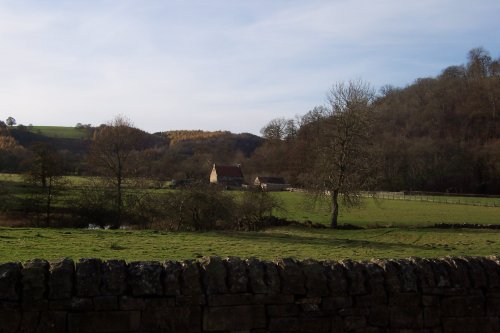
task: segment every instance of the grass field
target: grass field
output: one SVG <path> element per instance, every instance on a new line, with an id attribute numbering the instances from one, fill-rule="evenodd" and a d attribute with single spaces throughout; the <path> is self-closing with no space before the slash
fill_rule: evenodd
<path id="1" fill-rule="evenodd" d="M 412 256 L 435 257 L 450 255 L 486 255 L 500 253 L 500 231 L 488 230 L 444 230 L 422 227 L 440 222 L 495 224 L 500 223 L 500 208 L 437 203 L 421 201 L 385 200 L 363 198 L 363 206 L 349 209 L 341 207 L 340 222 L 368 227 L 383 226 L 387 228 L 356 230 L 337 230 L 290 227 L 271 228 L 261 232 L 174 232 L 127 230 L 48 229 L 42 228 L 0 228 L 0 262 L 38 258 L 52 259 L 63 257 L 80 258 L 84 257 L 119 258 L 129 260 L 145 260 L 180 259 L 211 255 L 248 257 L 253 256 L 265 259 L 280 257 L 331 259 L 399 258 Z M 280 198 L 285 209 L 274 213 L 289 220 L 304 221 L 308 220 L 318 223 L 329 224 L 330 213 L 328 203 L 313 202 L 303 193 L 280 192 L 272 194 Z M 21 196 L 26 190 L 19 175 L 0 174 L 0 186 Z M 66 177 L 70 184 L 81 185 L 85 180 L 81 177 Z M 61 204 L 75 191 L 66 191 L 57 205 Z"/>
<path id="2" fill-rule="evenodd" d="M 421 201 L 386 200 L 382 199 L 364 198 L 362 206 L 351 208 L 340 207 L 339 222 L 369 227 L 384 226 L 403 227 L 432 225 L 436 223 L 467 223 L 490 224 L 500 224 L 500 207 L 488 207 L 438 203 Z M 302 193 L 288 192 L 276 193 L 284 203 L 285 212 L 276 211 L 276 215 L 292 220 L 302 221 L 309 220 L 316 223 L 329 224 L 330 212 L 327 202 L 319 202 L 315 204 Z"/>
<path id="3" fill-rule="evenodd" d="M 430 228 L 408 229 L 395 228 L 358 230 L 333 230 L 281 227 L 259 232 L 207 232 L 203 233 L 112 230 L 16 228 L 0 228 L 0 262 L 13 261 L 23 261 L 35 258 L 54 259 L 64 257 L 78 258 L 95 257 L 106 259 L 117 258 L 129 261 L 140 260 L 186 259 L 209 255 L 249 257 L 253 256 L 265 259 L 273 259 L 277 257 L 311 258 L 322 259 L 336 259 L 351 258 L 359 260 L 373 258 L 400 258 L 412 256 L 427 257 L 437 257 L 449 255 L 488 255 L 500 253 L 500 232 L 487 230 L 439 230 Z"/>
<path id="4" fill-rule="evenodd" d="M 395 200 L 418 201 L 432 202 L 441 203 L 452 204 L 475 205 L 479 205 L 496 207 L 496 206 L 500 207 L 500 197 L 492 196 L 482 196 L 472 195 L 468 196 L 454 195 L 435 195 L 417 194 L 413 194 L 409 195 L 402 192 L 397 193 L 385 192 L 377 192 L 377 198 L 382 199 Z"/>
<path id="5" fill-rule="evenodd" d="M 84 138 L 86 134 L 85 130 L 81 129 L 77 129 L 73 127 L 51 126 L 32 126 L 30 130 L 34 133 L 40 134 L 49 137 L 66 138 L 75 139 L 79 139 Z"/>
<path id="6" fill-rule="evenodd" d="M 367 227 L 415 227 L 432 225 L 438 223 L 466 223 L 489 224 L 500 224 L 500 207 L 489 207 L 422 201 L 392 200 L 383 199 L 363 198 L 361 207 L 347 208 L 341 205 L 339 218 L 340 224 L 352 224 Z M 282 201 L 284 210 L 275 210 L 274 215 L 296 221 L 305 221 L 309 220 L 313 222 L 328 225 L 330 220 L 330 211 L 329 202 L 325 201 L 314 202 L 307 194 L 296 192 L 277 192 L 272 194 L 276 196 Z M 2 186 L 11 192 L 22 196 L 27 190 L 22 183 L 22 176 L 14 174 L 0 174 L 0 191 Z M 66 180 L 70 189 L 55 198 L 54 205 L 60 207 L 66 205 L 65 200 L 74 198 L 76 191 L 70 191 L 72 186 L 77 186 L 85 184 L 85 177 L 66 176 Z M 498 198 L 481 198 L 486 201 L 493 202 Z M 166 190 L 153 189 L 152 191 L 158 192 Z M 135 189 L 127 189 L 132 192 Z M 239 192 L 233 192 L 236 196 Z"/>

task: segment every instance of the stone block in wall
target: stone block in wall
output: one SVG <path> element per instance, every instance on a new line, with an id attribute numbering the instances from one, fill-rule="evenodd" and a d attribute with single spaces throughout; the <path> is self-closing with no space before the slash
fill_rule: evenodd
<path id="1" fill-rule="evenodd" d="M 70 311 L 79 312 L 92 311 L 94 308 L 92 298 L 72 297 L 74 298 L 68 299 L 54 300 L 50 300 L 49 305 L 49 309 L 51 310 Z"/>
<path id="2" fill-rule="evenodd" d="M 327 281 L 329 289 L 333 296 L 342 295 L 347 295 L 348 291 L 348 285 L 344 267 L 341 263 L 333 261 L 326 261 L 322 264 L 325 266 L 325 273 L 327 277 Z"/>
<path id="3" fill-rule="evenodd" d="M 263 264 L 265 272 L 265 281 L 267 288 L 267 292 L 270 294 L 275 294 L 280 293 L 281 287 L 280 275 L 278 269 L 277 265 L 274 263 L 266 261 L 264 261 Z"/>
<path id="4" fill-rule="evenodd" d="M 174 307 L 175 305 L 175 299 L 171 298 L 146 298 L 144 299 L 145 305 L 145 311 L 151 311 Z"/>
<path id="5" fill-rule="evenodd" d="M 439 259 L 429 259 L 429 262 L 431 266 L 434 273 L 436 287 L 434 292 L 438 292 L 440 291 L 436 289 L 438 288 L 447 288 L 451 287 L 451 283 L 448 272 Z"/>
<path id="6" fill-rule="evenodd" d="M 294 299 L 294 295 L 290 294 L 258 294 L 254 296 L 254 297 L 256 304 L 284 304 L 293 303 L 295 298 Z"/>
<path id="7" fill-rule="evenodd" d="M 473 316 L 485 316 L 485 298 L 481 295 L 466 295 L 464 296 L 460 296 L 444 297 L 441 301 L 441 312 L 444 317 Z"/>
<path id="8" fill-rule="evenodd" d="M 227 272 L 226 268 L 221 258 L 216 256 L 212 256 L 208 257 L 205 257 L 201 260 L 200 265 L 202 272 L 202 279 L 206 294 L 222 294 L 227 292 L 226 280 Z"/>
<path id="9" fill-rule="evenodd" d="M 138 311 L 105 311 L 101 312 L 69 313 L 67 326 L 69 333 L 77 332 L 81 333 L 102 332 L 125 332 L 138 331 L 140 327 L 141 313 Z"/>
<path id="10" fill-rule="evenodd" d="M 256 294 L 261 294 L 267 292 L 267 286 L 265 282 L 265 272 L 263 263 L 261 261 L 253 258 L 246 260 L 250 291 Z"/>
<path id="11" fill-rule="evenodd" d="M 439 306 L 425 306 L 423 310 L 423 318 L 424 328 L 436 328 L 441 326 L 441 311 Z"/>
<path id="12" fill-rule="evenodd" d="M 267 316 L 270 318 L 279 317 L 295 317 L 299 315 L 299 306 L 295 304 L 282 304 L 280 305 L 268 305 L 266 308 L 267 312 Z"/>
<path id="13" fill-rule="evenodd" d="M 208 306 L 226 306 L 239 305 L 256 304 L 255 295 L 247 293 L 245 294 L 228 294 L 208 295 Z"/>
<path id="14" fill-rule="evenodd" d="M 47 280 L 49 268 L 49 264 L 46 260 L 35 259 L 26 262 L 23 266 L 21 273 L 22 277 L 21 281 L 22 285 L 22 299 L 23 309 L 32 310 L 38 309 L 42 310 L 47 308 L 48 304 L 46 298 L 48 290 L 47 289 Z"/>
<path id="15" fill-rule="evenodd" d="M 31 332 L 36 332 L 37 330 L 38 325 L 40 321 L 40 312 L 38 311 L 22 311 L 22 316 L 19 327 L 18 332 L 28 333 Z M 0 327 L 0 331 L 1 333 L 1 329 Z"/>
<path id="16" fill-rule="evenodd" d="M 410 258 L 410 262 L 414 264 L 414 270 L 420 283 L 421 288 L 424 293 L 429 292 L 436 287 L 436 281 L 435 283 L 434 273 L 428 259 L 416 258 Z"/>
<path id="17" fill-rule="evenodd" d="M 46 299 L 41 299 L 39 300 L 23 300 L 21 304 L 22 310 L 25 311 L 45 311 L 49 310 L 49 301 Z"/>
<path id="18" fill-rule="evenodd" d="M 131 295 L 135 297 L 142 296 L 159 296 L 163 294 L 163 289 L 161 280 L 161 276 L 163 271 L 163 266 L 157 262 L 147 262 L 140 261 L 136 262 L 131 262 L 128 266 L 127 279 L 127 283 L 130 289 Z"/>
<path id="19" fill-rule="evenodd" d="M 431 295 L 423 295 L 422 298 L 422 303 L 424 307 L 437 306 L 441 305 L 440 304 L 440 300 L 439 296 Z"/>
<path id="20" fill-rule="evenodd" d="M 127 283 L 126 285 L 127 273 L 127 266 L 124 260 L 108 260 L 103 262 L 101 266 L 101 281 L 102 279 L 101 288 L 101 294 L 105 296 L 117 296 L 125 294 Z"/>
<path id="21" fill-rule="evenodd" d="M 397 329 L 419 329 L 423 328 L 423 313 L 422 309 L 423 308 L 409 304 L 403 307 L 399 306 L 389 306 L 390 316 L 390 327 Z"/>
<path id="22" fill-rule="evenodd" d="M 370 312 L 370 308 L 368 308 L 353 306 L 353 307 L 341 309 L 338 310 L 338 314 L 343 317 L 352 316 L 368 316 Z"/>
<path id="23" fill-rule="evenodd" d="M 304 295 L 306 294 L 305 283 L 305 277 L 300 265 L 293 259 L 289 258 L 279 259 L 276 263 L 279 271 L 281 282 L 281 287 L 282 293 L 287 294 Z"/>
<path id="24" fill-rule="evenodd" d="M 380 292 L 368 294 L 363 295 L 359 295 L 353 296 L 354 300 L 354 304 L 357 306 L 364 307 L 369 307 L 381 305 L 387 305 L 388 301 L 388 297 L 387 294 Z"/>
<path id="25" fill-rule="evenodd" d="M 384 305 L 375 305 L 370 308 L 369 313 L 367 320 L 368 320 L 368 324 L 372 326 L 383 327 L 387 327 L 389 323 L 389 320 L 390 314 L 388 306 Z"/>
<path id="26" fill-rule="evenodd" d="M 320 305 L 322 302 L 322 298 L 318 297 L 305 297 L 303 298 L 297 299 L 295 303 L 299 305 L 301 310 L 301 316 L 306 317 L 320 317 L 324 316 L 324 313 L 321 308 Z"/>
<path id="27" fill-rule="evenodd" d="M 202 305 L 208 304 L 207 303 L 207 297 L 204 295 L 180 295 L 175 297 L 175 304 L 179 306 Z"/>
<path id="28" fill-rule="evenodd" d="M 164 268 L 164 272 L 163 283 L 164 294 L 167 295 L 173 296 L 181 294 L 181 289 L 180 280 L 182 268 L 180 263 L 175 261 L 168 260 L 163 263 Z"/>
<path id="29" fill-rule="evenodd" d="M 348 281 L 349 291 L 350 295 L 356 295 L 365 294 L 368 292 L 365 283 L 366 281 L 364 275 L 364 265 L 358 262 L 350 260 L 344 260 L 340 262 L 345 268 L 347 281 Z"/>
<path id="30" fill-rule="evenodd" d="M 487 258 L 478 258 L 478 259 L 484 270 L 488 280 L 488 285 L 489 289 L 500 288 L 500 268 L 496 262 L 490 257 L 485 257 Z"/>
<path id="31" fill-rule="evenodd" d="M 17 310 L 0 310 L 0 318 L 1 330 L 0 332 L 5 333 L 14 333 L 18 332 L 18 328 L 19 328 L 21 320 L 21 314 L 22 313 Z"/>
<path id="32" fill-rule="evenodd" d="M 40 320 L 36 332 L 39 333 L 66 333 L 66 327 L 67 313 L 64 311 L 45 311 L 40 314 Z"/>
<path id="33" fill-rule="evenodd" d="M 266 328 L 266 318 L 265 307 L 262 305 L 240 305 L 242 306 L 218 307 L 205 307 L 203 314 L 203 330 L 208 332 L 215 331 L 234 331 L 249 330 L 259 328 Z"/>
<path id="34" fill-rule="evenodd" d="M 328 283 L 323 263 L 313 260 L 306 260 L 301 263 L 303 273 L 305 277 L 305 282 L 307 294 L 308 297 L 320 297 L 329 295 Z"/>
<path id="35" fill-rule="evenodd" d="M 496 295 L 487 295 L 486 306 L 488 315 L 496 316 L 500 316 L 500 294 Z"/>
<path id="36" fill-rule="evenodd" d="M 495 333 L 500 331 L 499 325 L 499 321 L 498 317 L 455 317 L 453 318 L 443 318 L 443 333 L 468 333 L 472 332 L 491 333 Z"/>
<path id="37" fill-rule="evenodd" d="M 450 278 L 451 285 L 455 288 L 460 288 L 465 289 L 470 286 L 469 275 L 467 266 L 467 262 L 462 259 L 458 258 L 447 257 L 442 260 L 442 265 L 448 270 L 448 274 Z"/>
<path id="38" fill-rule="evenodd" d="M 101 296 L 97 297 L 93 297 L 93 305 L 95 310 L 98 311 L 114 310 L 118 310 L 118 297 L 116 296 Z"/>
<path id="39" fill-rule="evenodd" d="M 325 314 L 321 309 L 319 305 L 320 304 L 308 303 L 302 303 L 304 304 L 299 304 L 301 311 L 301 317 L 305 317 L 309 318 L 314 317 L 323 317 L 326 315 Z"/>
<path id="40" fill-rule="evenodd" d="M 386 295 L 385 286 L 385 281 L 384 270 L 378 265 L 372 262 L 363 263 L 366 275 L 367 284 L 371 294 L 374 295 Z"/>
<path id="41" fill-rule="evenodd" d="M 19 289 L 20 288 L 21 266 L 19 263 L 5 263 L 0 265 L 0 300 L 11 301 L 15 301 L 19 300 L 20 296 Z"/>
<path id="42" fill-rule="evenodd" d="M 350 332 L 355 331 L 359 331 L 365 329 L 367 326 L 366 316 L 353 315 L 352 316 L 348 316 L 344 318 L 344 327 L 346 331 Z"/>
<path id="43" fill-rule="evenodd" d="M 141 322 L 141 330 L 156 332 L 201 332 L 202 312 L 200 306 L 184 306 L 182 307 L 167 307 L 143 312 Z"/>
<path id="44" fill-rule="evenodd" d="M 3 310 L 19 310 L 22 308 L 20 303 L 17 301 L 0 301 L 0 311 Z"/>
<path id="45" fill-rule="evenodd" d="M 145 308 L 145 300 L 142 298 L 138 298 L 126 296 L 121 296 L 118 301 L 118 305 L 120 310 L 144 310 Z"/>
<path id="46" fill-rule="evenodd" d="M 332 297 L 327 297 L 322 299 L 322 303 L 321 305 L 323 310 L 326 311 L 332 311 L 336 313 L 338 310 L 348 308 L 352 306 L 353 305 L 353 301 L 351 296 L 334 296 Z"/>
<path id="47" fill-rule="evenodd" d="M 333 316 L 331 322 L 331 331 L 332 333 L 341 332 L 345 332 L 344 327 L 344 323 L 343 318 L 342 318 L 339 316 Z"/>
<path id="48" fill-rule="evenodd" d="M 418 282 L 418 277 L 415 271 L 415 267 L 412 262 L 407 259 L 398 259 L 397 262 L 399 267 L 401 283 L 401 290 L 404 292 L 415 292 L 419 290 L 418 286 L 419 280 Z"/>
<path id="49" fill-rule="evenodd" d="M 73 286 L 74 274 L 75 266 L 73 260 L 67 258 L 59 260 L 50 262 L 49 277 L 48 281 L 49 293 L 49 299 L 60 299 L 71 298 L 73 291 Z"/>
<path id="50" fill-rule="evenodd" d="M 199 267 L 197 262 L 193 260 L 184 260 L 181 264 L 181 289 L 183 295 L 195 295 L 202 294 L 201 281 L 201 276 Z"/>
<path id="51" fill-rule="evenodd" d="M 270 331 L 283 332 L 329 332 L 331 329 L 331 318 L 298 318 L 286 317 L 284 318 L 270 318 L 269 329 Z"/>
<path id="52" fill-rule="evenodd" d="M 246 293 L 248 289 L 248 284 L 249 280 L 247 272 L 247 268 L 244 261 L 237 257 L 229 257 L 224 260 L 227 272 L 227 277 L 228 291 L 231 293 Z"/>
<path id="53" fill-rule="evenodd" d="M 102 261 L 99 259 L 80 259 L 76 264 L 76 295 L 80 297 L 91 297 L 100 295 L 101 277 L 101 269 Z"/>
<path id="54" fill-rule="evenodd" d="M 414 292 L 403 292 L 399 293 L 390 293 L 389 296 L 389 305 L 393 306 L 397 306 L 404 307 L 409 305 L 412 306 L 421 306 L 422 304 L 422 297 L 420 293 Z"/>
<path id="55" fill-rule="evenodd" d="M 462 259 L 466 261 L 470 276 L 471 276 L 471 285 L 475 288 L 484 288 L 488 286 L 488 283 L 486 275 L 482 265 L 479 259 L 472 257 L 464 257 L 460 259 Z"/>
<path id="56" fill-rule="evenodd" d="M 402 287 L 400 276 L 399 263 L 394 260 L 381 260 L 375 259 L 371 261 L 382 268 L 384 272 L 385 280 L 386 291 L 389 292 L 396 293 L 401 291 Z"/>

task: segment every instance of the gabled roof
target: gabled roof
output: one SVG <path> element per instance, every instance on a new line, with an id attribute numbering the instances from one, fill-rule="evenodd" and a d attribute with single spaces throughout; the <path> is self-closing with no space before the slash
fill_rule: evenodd
<path id="1" fill-rule="evenodd" d="M 283 178 L 281 177 L 274 177 L 264 176 L 260 176 L 258 177 L 257 177 L 259 182 L 261 183 L 276 184 L 285 184 L 285 182 Z"/>
<path id="2" fill-rule="evenodd" d="M 224 177 L 239 178 L 243 178 L 243 174 L 240 166 L 239 165 L 235 166 L 221 165 L 214 164 L 214 167 L 216 171 L 218 177 Z"/>

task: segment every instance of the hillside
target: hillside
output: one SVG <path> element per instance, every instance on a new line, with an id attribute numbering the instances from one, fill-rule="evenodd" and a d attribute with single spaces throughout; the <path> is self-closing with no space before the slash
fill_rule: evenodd
<path id="1" fill-rule="evenodd" d="M 88 145 L 88 142 L 82 138 L 74 138 L 75 134 L 63 127 L 49 127 L 52 128 L 58 128 L 47 135 L 43 131 L 31 130 L 33 131 L 16 128 L 10 129 L 10 134 L 22 147 L 28 148 L 37 142 L 41 142 L 49 144 L 57 150 L 67 150 L 74 153 L 81 153 L 85 152 Z M 55 136 L 56 132 L 62 135 L 60 136 Z M 61 134 L 66 133 L 65 136 Z"/>
<path id="2" fill-rule="evenodd" d="M 205 179 L 212 163 L 244 163 L 265 140 L 249 133 L 236 134 L 226 131 L 219 131 L 213 132 L 197 130 L 181 130 L 150 134 L 141 130 L 137 129 L 140 142 L 138 150 L 133 155 L 137 176 L 166 178 L 192 178 Z M 96 128 L 85 126 L 80 128 L 55 126 L 17 126 L 19 127 L 4 128 L 2 134 L 5 139 L 3 153 L 0 163 L 0 171 L 13 172 L 21 172 L 23 168 L 23 161 L 29 158 L 31 147 L 36 143 L 46 143 L 63 155 L 65 163 L 64 169 L 68 173 L 86 174 L 88 170 L 85 157 L 92 141 L 92 137 Z M 8 142 L 17 150 L 7 151 Z"/>
<path id="3" fill-rule="evenodd" d="M 243 153 L 248 158 L 258 147 L 262 145 L 264 141 L 261 137 L 248 133 L 235 134 L 228 131 L 213 131 L 191 130 L 181 130 L 179 131 L 168 131 L 163 133 L 166 137 L 170 139 L 171 147 L 174 147 L 185 154 L 193 154 L 201 149 L 204 150 L 212 151 L 216 150 L 225 152 L 229 154 L 239 151 Z"/>
<path id="4" fill-rule="evenodd" d="M 92 132 L 92 128 L 83 128 L 85 127 L 78 128 L 74 127 L 54 126 L 31 126 L 26 129 L 33 133 L 48 137 L 56 138 L 73 139 L 81 139 L 88 138 L 91 132 Z"/>

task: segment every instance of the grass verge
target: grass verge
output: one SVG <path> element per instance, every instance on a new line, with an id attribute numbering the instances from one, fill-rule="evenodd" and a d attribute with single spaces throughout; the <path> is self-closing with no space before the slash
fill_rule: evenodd
<path id="1" fill-rule="evenodd" d="M 0 262 L 21 261 L 36 258 L 54 259 L 64 257 L 76 258 L 95 257 L 106 259 L 147 260 L 181 259 L 212 255 L 226 256 L 257 257 L 263 259 L 273 259 L 279 257 L 311 258 L 320 259 L 341 259 L 400 258 L 412 256 L 425 257 L 437 257 L 449 255 L 474 255 L 481 256 L 500 253 L 500 231 L 482 230 L 441 230 L 429 228 L 400 228 L 353 230 L 344 230 L 312 229 L 293 227 L 279 227 L 260 232 L 162 232 L 146 230 L 97 230 L 75 229 L 11 228 L 0 228 Z"/>

